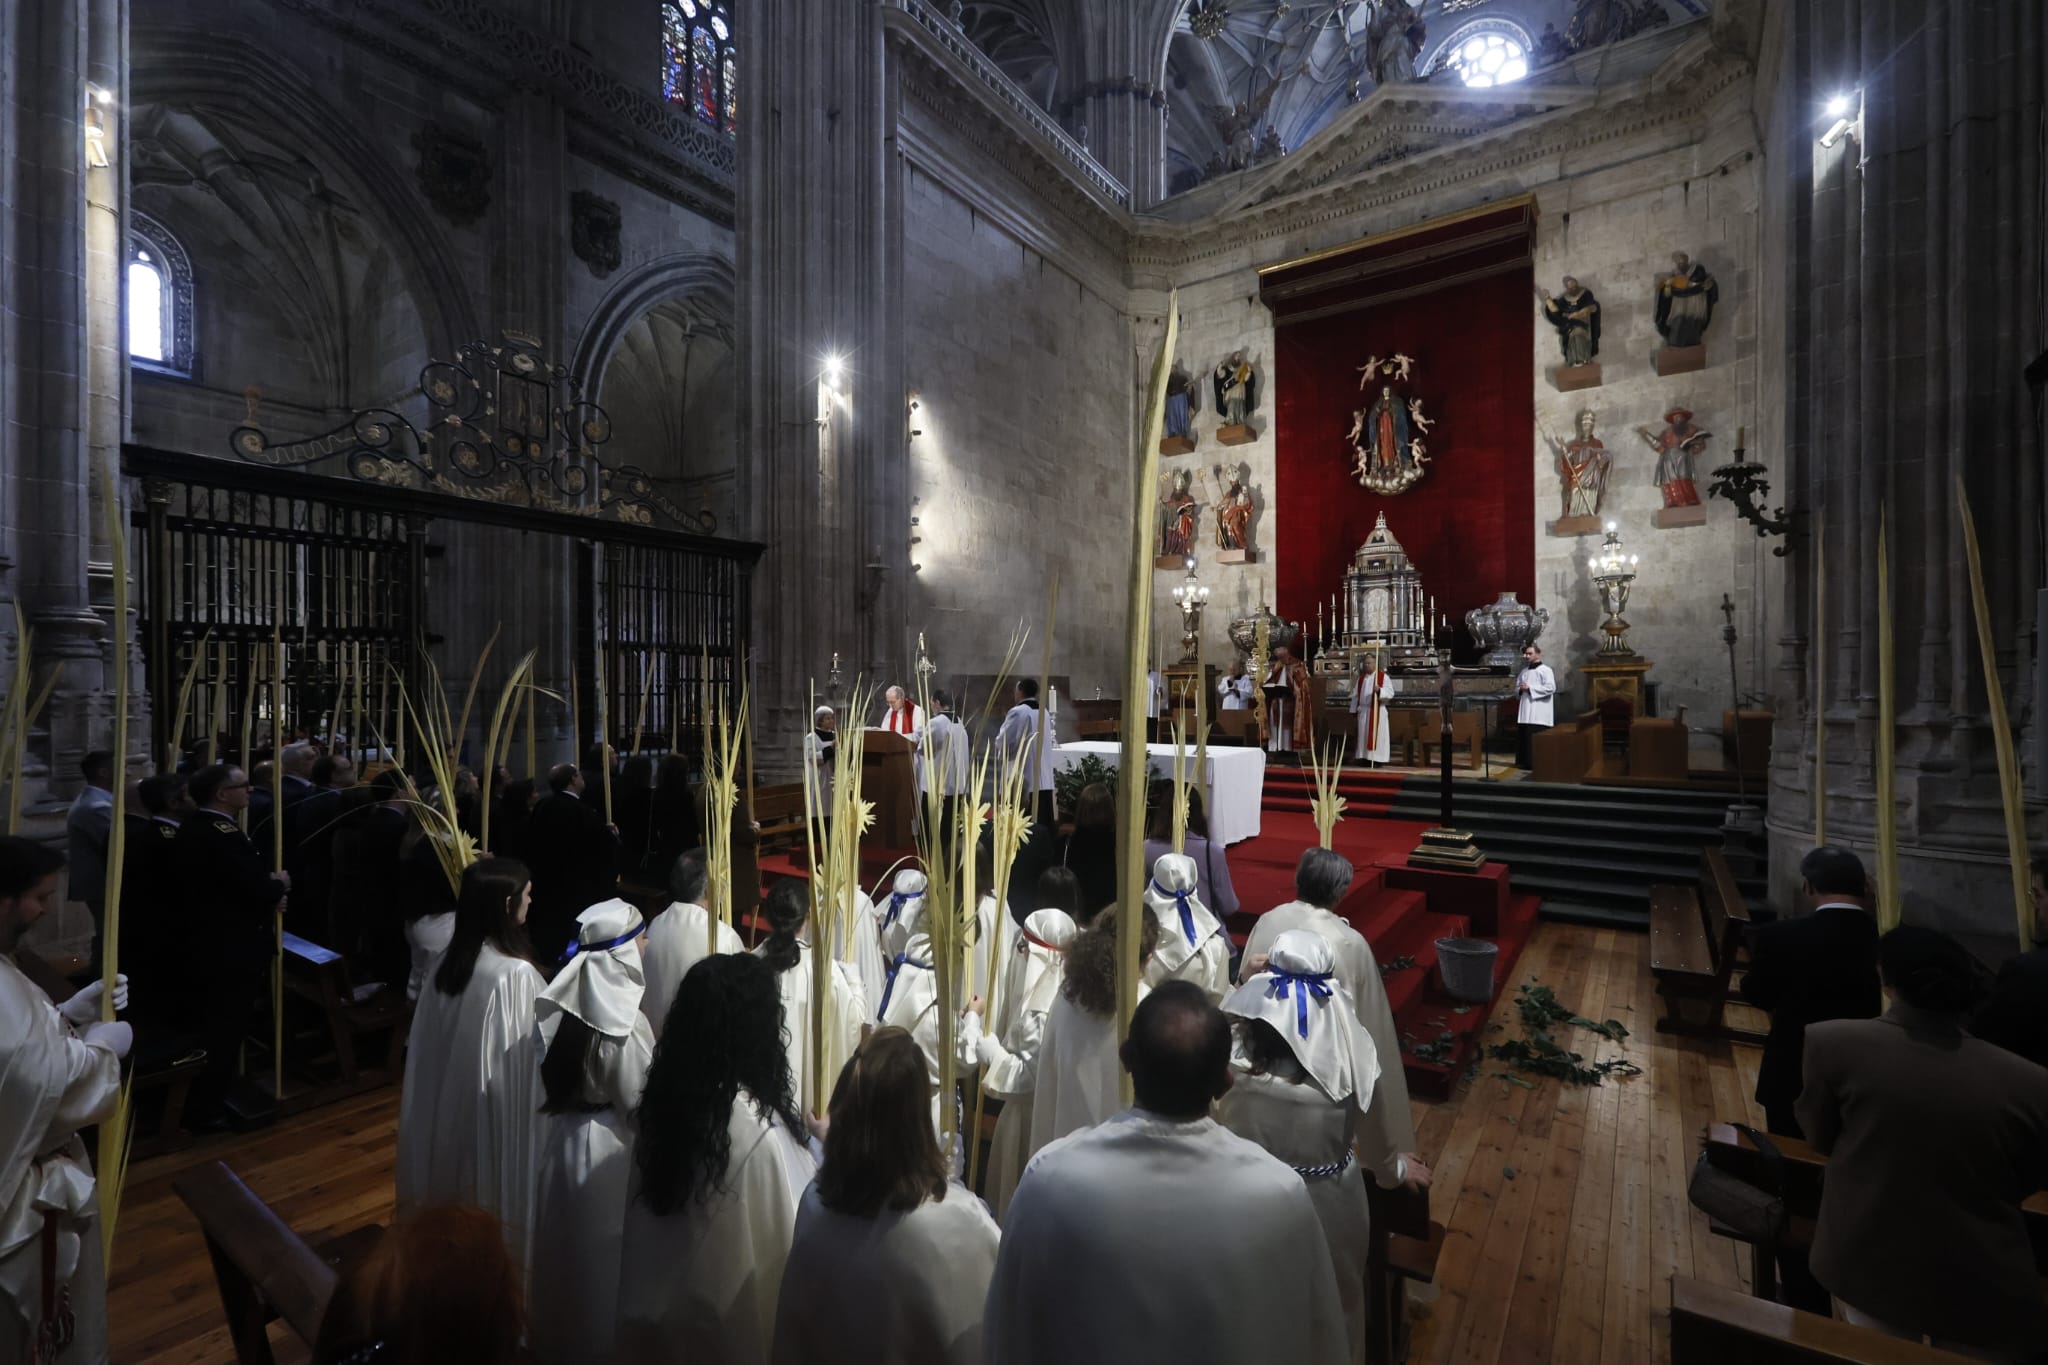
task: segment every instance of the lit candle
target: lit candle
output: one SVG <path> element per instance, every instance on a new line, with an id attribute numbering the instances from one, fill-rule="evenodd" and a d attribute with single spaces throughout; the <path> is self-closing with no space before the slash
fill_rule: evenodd
<path id="1" fill-rule="evenodd" d="M 832 656 L 831 670 L 836 672 L 839 668 L 839 663 L 840 657 L 838 652 L 834 652 Z"/>

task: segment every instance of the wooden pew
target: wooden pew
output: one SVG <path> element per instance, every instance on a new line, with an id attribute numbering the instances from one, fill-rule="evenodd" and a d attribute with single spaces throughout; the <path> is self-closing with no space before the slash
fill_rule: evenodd
<path id="1" fill-rule="evenodd" d="M 1533 736 L 1531 742 L 1531 781 L 1576 784 L 1602 771 L 1603 757 L 1602 738 L 1598 712 L 1589 712 Z"/>
<path id="2" fill-rule="evenodd" d="M 292 1096 L 288 1107 L 296 1110 L 400 1081 L 403 1075 L 404 1049 L 412 1013 L 401 983 L 384 983 L 378 991 L 359 1001 L 345 960 L 336 952 L 288 932 L 283 935 L 286 990 L 311 1004 L 321 1013 L 335 1061 L 335 1080 L 315 1086 L 312 1091 Z M 362 1068 L 357 1057 L 357 1039 L 382 1034 L 384 1042 L 381 1066 Z"/>
<path id="3" fill-rule="evenodd" d="M 1431 1283 L 1446 1235 L 1444 1226 L 1429 1219 L 1428 1191 L 1383 1190 L 1369 1173 L 1364 1179 L 1370 1207 L 1369 1246 L 1366 1281 L 1367 1365 L 1399 1365 L 1409 1354 L 1405 1283 L 1409 1281 Z"/>
<path id="4" fill-rule="evenodd" d="M 778 850 L 802 843 L 806 816 L 804 790 L 801 782 L 758 786 L 753 791 L 752 818 L 759 826 L 759 841 L 763 851 Z"/>
<path id="5" fill-rule="evenodd" d="M 1703 846 L 1697 888 L 1658 883 L 1650 889 L 1652 949 L 1651 968 L 1665 1008 L 1657 1023 L 1658 1032 L 1722 1038 L 1756 1045 L 1764 1042 L 1764 1033 L 1730 1026 L 1724 1017 L 1743 937 L 1750 924 L 1750 912 L 1720 845 Z"/>
<path id="6" fill-rule="evenodd" d="M 1671 1328 L 1671 1365 L 1727 1365 L 1728 1361 L 1750 1365 L 1963 1365 L 1970 1358 L 1754 1297 L 1735 1290 L 1676 1275 L 1672 1279 Z"/>
<path id="7" fill-rule="evenodd" d="M 1783 1159 L 1783 1193 L 1789 1225 L 1782 1244 L 1793 1249 L 1811 1248 L 1816 1227 L 1827 1158 L 1801 1140 L 1772 1135 L 1770 1139 Z M 1708 1159 L 1715 1167 L 1760 1187 L 1768 1187 L 1767 1160 L 1751 1140 L 1732 1124 L 1711 1123 L 1703 1140 Z M 2021 1206 L 2034 1248 L 2037 1269 L 2048 1278 L 2048 1190 L 2032 1196 Z M 1774 1248 L 1750 1241 L 1754 1290 L 1759 1297 L 1774 1298 L 1776 1293 Z M 1731 1230 L 1714 1224 L 1712 1230 L 1718 1235 L 1745 1242 Z"/>
<path id="8" fill-rule="evenodd" d="M 272 1365 L 273 1358 L 266 1327 L 281 1318 L 300 1340 L 312 1346 L 341 1271 L 371 1247 L 382 1234 L 381 1226 L 365 1227 L 315 1248 L 298 1236 L 224 1164 L 216 1161 L 194 1168 L 173 1180 L 173 1188 L 200 1224 L 214 1270 L 236 1359 L 242 1365 Z"/>

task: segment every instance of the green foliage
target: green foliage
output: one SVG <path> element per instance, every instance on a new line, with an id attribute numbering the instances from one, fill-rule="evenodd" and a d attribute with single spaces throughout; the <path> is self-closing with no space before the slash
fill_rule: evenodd
<path id="1" fill-rule="evenodd" d="M 1642 1074 L 1640 1066 L 1624 1058 L 1613 1058 L 1588 1064 L 1583 1055 L 1560 1044 L 1551 1031 L 1559 1025 L 1582 1028 L 1618 1043 L 1628 1038 L 1628 1030 L 1617 1020 L 1596 1022 L 1579 1015 L 1560 1003 L 1551 988 L 1530 981 L 1518 988 L 1517 1007 L 1527 1037 L 1488 1044 L 1486 1056 L 1521 1071 L 1582 1086 L 1599 1084 L 1604 1077 Z"/>
<path id="2" fill-rule="evenodd" d="M 1062 817 L 1070 817 L 1076 807 L 1081 791 L 1088 786 L 1100 783 L 1107 788 L 1113 801 L 1119 791 L 1119 768 L 1108 762 L 1099 754 L 1088 753 L 1080 756 L 1078 761 L 1057 769 L 1054 774 L 1055 794 Z M 1157 765 L 1148 760 L 1147 779 L 1157 779 L 1160 775 Z"/>

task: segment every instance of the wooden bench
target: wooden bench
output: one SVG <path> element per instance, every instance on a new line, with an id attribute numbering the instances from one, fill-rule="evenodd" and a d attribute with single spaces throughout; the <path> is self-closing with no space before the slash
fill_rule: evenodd
<path id="1" fill-rule="evenodd" d="M 1783 1194 L 1789 1223 L 1781 1245 L 1794 1249 L 1811 1248 L 1819 1212 L 1827 1158 L 1801 1140 L 1772 1135 L 1770 1140 L 1782 1157 Z M 1710 1124 L 1703 1143 L 1711 1165 L 1750 1183 L 1766 1187 L 1770 1179 L 1765 1156 L 1733 1124 Z M 2039 1192 L 2021 1205 L 2039 1269 L 2048 1278 L 2048 1192 Z M 1713 1232 L 1750 1245 L 1755 1293 L 1762 1298 L 1775 1298 L 1775 1248 L 1740 1238 L 1730 1229 L 1713 1224 Z"/>
<path id="2" fill-rule="evenodd" d="M 1724 1017 L 1744 934 L 1750 925 L 1750 912 L 1720 845 L 1703 847 L 1697 887 L 1659 884 L 1650 888 L 1651 968 L 1665 1008 L 1657 1023 L 1658 1032 L 1720 1038 L 1761 1045 L 1764 1033 L 1729 1026 Z"/>
<path id="3" fill-rule="evenodd" d="M 1430 1221 L 1428 1191 L 1385 1190 L 1368 1174 L 1365 1179 L 1370 1209 L 1368 1262 L 1366 1275 L 1367 1365 L 1397 1365 L 1407 1358 L 1409 1346 L 1405 1297 L 1407 1282 L 1432 1283 L 1446 1234 L 1443 1224 Z"/>
<path id="4" fill-rule="evenodd" d="M 806 815 L 804 787 L 800 782 L 756 787 L 753 792 L 751 819 L 759 825 L 759 839 L 763 849 L 779 849 L 803 843 Z"/>
<path id="5" fill-rule="evenodd" d="M 1970 1358 L 1745 1294 L 1739 1291 L 1676 1275 L 1672 1280 L 1671 1325 L 1671 1365 L 1726 1365 L 1731 1361 L 1749 1365 L 1964 1365 Z"/>
<path id="6" fill-rule="evenodd" d="M 1577 784 L 1602 771 L 1603 749 L 1598 712 L 1587 712 L 1570 721 L 1534 735 L 1531 741 L 1531 780 L 1539 782 Z"/>
<path id="7" fill-rule="evenodd" d="M 310 1349 L 341 1273 L 381 1238 L 381 1226 L 365 1227 L 315 1247 L 298 1236 L 225 1165 L 216 1161 L 195 1168 L 174 1179 L 172 1187 L 197 1220 L 206 1242 L 236 1358 L 240 1365 L 271 1365 L 274 1360 L 266 1327 L 280 1318 Z"/>
<path id="8" fill-rule="evenodd" d="M 283 935 L 285 984 L 292 995 L 311 1003 L 320 1014 L 332 1050 L 335 1072 L 332 1080 L 317 1078 L 313 1090 L 290 1097 L 289 1109 L 297 1110 L 402 1080 L 405 1048 L 412 1008 L 405 998 L 403 983 L 387 983 L 360 1001 L 345 959 L 336 952 L 288 932 Z M 381 1035 L 383 1042 L 381 1065 L 365 1068 L 358 1063 L 357 1040 Z"/>

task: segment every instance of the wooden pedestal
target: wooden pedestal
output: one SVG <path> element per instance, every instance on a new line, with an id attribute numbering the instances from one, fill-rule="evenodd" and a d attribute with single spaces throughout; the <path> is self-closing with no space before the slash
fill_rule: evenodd
<path id="1" fill-rule="evenodd" d="M 1166 436 L 1161 439 L 1158 452 L 1163 456 L 1177 456 L 1191 453 L 1197 448 L 1193 438 L 1181 436 Z"/>
<path id="2" fill-rule="evenodd" d="M 907 737 L 884 730 L 871 728 L 865 731 L 861 778 L 861 796 L 874 806 L 874 823 L 861 838 L 862 849 L 902 850 L 913 846 L 912 828 L 916 789 L 912 760 L 913 747 Z"/>
<path id="3" fill-rule="evenodd" d="M 1567 392 L 1601 386 L 1603 381 L 1601 367 L 1597 361 L 1580 366 L 1559 366 L 1550 371 L 1554 387 L 1561 392 Z"/>
<path id="4" fill-rule="evenodd" d="M 1220 550 L 1214 556 L 1214 563 L 1225 565 L 1239 565 L 1257 563 L 1257 552 L 1245 548 L 1244 550 Z"/>
<path id="5" fill-rule="evenodd" d="M 1653 520 L 1656 527 L 1663 529 L 1704 525 L 1707 521 L 1707 510 L 1703 503 L 1688 506 L 1666 507 L 1657 511 Z"/>
<path id="6" fill-rule="evenodd" d="M 1597 516 L 1563 517 L 1550 524 L 1550 535 L 1557 537 L 1572 537 L 1591 534 L 1600 534 L 1604 528 L 1603 520 Z"/>
<path id="7" fill-rule="evenodd" d="M 1225 425 L 1218 428 L 1216 435 L 1220 444 L 1232 446 L 1253 443 L 1257 438 L 1256 433 L 1249 425 Z"/>
<path id="8" fill-rule="evenodd" d="M 1645 707 L 1644 678 L 1653 665 L 1649 660 L 1639 657 L 1606 659 L 1596 656 L 1594 660 L 1579 667 L 1578 672 L 1585 676 L 1589 688 L 1588 709 L 1597 710 L 1604 701 L 1614 697 L 1623 697 L 1630 703 L 1632 716 L 1643 716 Z"/>
<path id="9" fill-rule="evenodd" d="M 1684 347 L 1662 347 L 1653 356 L 1654 366 L 1660 377 L 1699 371 L 1707 367 L 1706 351 L 1704 345 Z"/>

